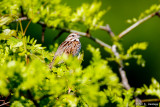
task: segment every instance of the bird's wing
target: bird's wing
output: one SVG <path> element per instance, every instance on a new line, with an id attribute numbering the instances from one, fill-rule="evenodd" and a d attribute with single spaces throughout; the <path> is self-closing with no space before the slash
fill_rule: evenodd
<path id="1" fill-rule="evenodd" d="M 70 41 L 70 42 L 65 45 L 67 45 L 65 49 L 64 48 L 64 53 L 68 55 L 69 54 L 74 55 L 72 56 L 78 55 L 79 51 L 80 51 L 81 45 L 79 41 Z"/>

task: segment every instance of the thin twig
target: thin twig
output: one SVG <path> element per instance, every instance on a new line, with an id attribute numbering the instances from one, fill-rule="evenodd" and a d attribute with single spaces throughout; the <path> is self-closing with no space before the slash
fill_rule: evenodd
<path id="1" fill-rule="evenodd" d="M 23 17 L 16 19 L 11 22 L 16 22 L 21 21 L 30 20 L 26 17 Z"/>
<path id="2" fill-rule="evenodd" d="M 157 16 L 155 15 L 160 16 L 159 14 L 159 10 L 158 12 L 153 13 L 147 16 L 142 19 L 141 19 L 132 25 L 128 28 L 121 32 L 118 36 L 120 38 L 121 38 L 127 34 L 128 33 L 139 25 L 146 21 L 154 16 Z"/>
<path id="3" fill-rule="evenodd" d="M 20 19 L 19 21 L 22 34 L 25 34 L 23 33 L 23 29 L 22 24 Z"/>
<path id="4" fill-rule="evenodd" d="M 111 33 L 112 36 L 116 36 L 115 35 L 111 30 L 109 25 L 108 24 L 105 26 L 99 26 L 99 29 L 104 30 Z M 19 18 L 14 20 L 13 22 L 16 22 L 22 20 L 20 21 L 31 20 L 26 16 L 22 17 Z M 38 23 L 38 24 L 42 25 L 46 25 L 44 22 L 40 21 L 36 23 Z M 53 28 L 53 26 L 48 27 L 51 28 Z M 97 25 L 96 24 L 96 26 L 97 26 Z"/>
<path id="5" fill-rule="evenodd" d="M 148 102 L 160 102 L 160 99 L 145 99 L 141 100 L 143 102 L 141 103 Z"/>
<path id="6" fill-rule="evenodd" d="M 118 53 L 116 48 L 118 47 L 115 45 L 113 45 L 112 48 L 112 50 L 114 54 L 117 58 L 118 59 L 120 60 L 119 65 L 119 71 L 122 81 L 122 83 L 125 89 L 128 90 L 131 88 L 128 82 L 128 81 L 125 71 L 123 70 L 124 68 L 122 59 L 121 61 L 120 58 L 119 53 Z"/>
<path id="7" fill-rule="evenodd" d="M 65 32 L 76 33 L 81 34 L 79 35 L 84 36 L 94 41 L 104 47 L 107 47 L 111 49 L 111 46 L 96 38 L 95 38 L 89 34 L 87 33 L 74 30 L 68 29 L 60 29 L 64 32 L 65 30 Z M 119 70 L 122 80 L 122 83 L 127 90 L 130 89 L 130 85 L 129 84 L 124 70 L 123 69 L 123 61 L 121 61 L 121 64 Z M 105 25 L 107 26 L 100 26 L 100 29 L 107 31 L 110 35 L 112 37 L 116 36 L 115 35 L 112 31 L 110 27 L 108 26 L 110 25 Z M 116 51 L 116 47 L 115 50 L 112 50 L 115 54 L 118 58 L 119 57 L 119 53 Z M 44 22 L 37 22 L 43 26 L 46 25 Z M 24 20 L 28 18 L 22 18 L 18 20 Z M 58 36 L 56 38 L 60 36 L 58 33 Z M 61 31 L 60 34 L 62 33 Z"/>
<path id="8" fill-rule="evenodd" d="M 23 33 L 24 36 L 31 22 L 31 20 L 30 20 L 27 25 Z"/>
<path id="9" fill-rule="evenodd" d="M 46 26 L 44 24 L 42 27 L 42 44 L 44 42 L 44 38 Z"/>
<path id="10" fill-rule="evenodd" d="M 124 70 L 124 67 L 123 60 L 120 59 L 119 52 L 117 50 L 117 46 L 115 45 L 112 46 L 112 51 L 116 57 L 119 61 L 118 63 L 119 65 L 119 71 L 122 81 L 121 79 L 123 87 L 127 90 L 129 90 L 131 87 L 129 83 L 127 78 L 126 73 Z M 141 104 L 141 100 L 136 96 L 134 96 L 135 98 L 135 105 Z"/>
<path id="11" fill-rule="evenodd" d="M 89 34 L 89 36 L 87 33 L 74 30 L 66 29 L 64 29 L 65 31 L 73 33 L 78 33 L 80 35 L 88 38 L 99 44 L 101 46 L 106 47 L 110 49 L 111 49 L 111 46 L 105 43 L 97 38 L 95 38 Z"/>
<path id="12" fill-rule="evenodd" d="M 64 29 L 58 28 L 56 29 L 60 29 L 60 30 L 72 33 L 78 33 L 80 35 L 87 37 L 96 42 L 101 45 L 101 46 L 110 48 L 111 50 L 111 46 L 98 39 L 91 36 L 92 35 L 88 36 L 87 35 L 87 33 L 74 30 L 70 29 Z M 108 32 L 109 32 L 109 33 L 113 38 L 114 34 L 111 30 L 109 26 L 110 25 L 105 25 L 107 26 L 100 26 L 100 29 L 104 30 Z M 20 18 L 13 21 L 19 21 L 30 20 L 26 17 L 22 17 Z M 43 26 L 47 26 L 46 25 L 44 22 L 40 21 L 37 23 Z M 53 28 L 53 26 L 48 27 L 51 28 Z"/>
<path id="13" fill-rule="evenodd" d="M 71 90 L 71 88 L 68 89 L 68 94 L 70 94 Z"/>
<path id="14" fill-rule="evenodd" d="M 20 6 L 21 14 L 22 18 L 24 15 L 24 13 L 23 8 L 24 7 Z"/>
<path id="15" fill-rule="evenodd" d="M 3 106 L 5 106 L 11 102 L 7 102 L 2 104 L 1 103 L 0 107 Z"/>
<path id="16" fill-rule="evenodd" d="M 107 31 L 111 37 L 114 37 L 115 35 L 112 31 L 108 23 L 106 26 L 100 26 L 100 29 L 103 30 Z"/>

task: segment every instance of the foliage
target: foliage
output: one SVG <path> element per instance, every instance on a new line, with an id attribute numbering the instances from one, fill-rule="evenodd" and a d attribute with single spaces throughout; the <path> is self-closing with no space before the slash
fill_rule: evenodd
<path id="1" fill-rule="evenodd" d="M 127 60 L 133 58 L 137 60 L 137 64 L 142 66 L 143 68 L 145 65 L 145 61 L 142 57 L 142 55 L 137 55 L 137 54 L 132 51 L 134 51 L 139 49 L 140 50 L 146 50 L 146 49 L 148 45 L 146 42 L 141 42 L 143 43 L 136 43 L 127 50 L 126 55 L 124 55 L 121 57 L 125 60 Z"/>
<path id="2" fill-rule="evenodd" d="M 141 13 L 138 18 L 134 18 L 130 19 L 127 20 L 127 23 L 131 23 L 129 24 L 134 23 L 138 21 L 143 18 L 152 13 L 154 13 L 160 10 L 160 4 L 155 4 L 153 5 L 148 9 Z"/>
<path id="3" fill-rule="evenodd" d="M 47 24 L 47 26 L 52 26 L 55 28 L 59 27 L 62 28 L 75 28 L 75 23 L 77 27 L 76 27 L 77 29 L 80 24 L 80 26 L 84 26 L 91 29 L 95 29 L 97 25 L 98 26 L 102 25 L 103 22 L 100 20 L 102 16 L 105 12 L 104 10 L 100 11 L 101 2 L 94 2 L 90 5 L 88 4 L 84 4 L 78 8 L 77 9 L 76 11 L 73 11 L 69 6 L 61 4 L 61 0 L 37 0 L 10 0 L 10 2 L 9 2 L 6 0 L 2 0 L 0 3 L 0 5 L 3 5 L 0 8 L 0 14 L 6 16 L 2 16 L 0 22 L 0 26 L 7 24 L 20 17 L 21 17 L 21 13 L 28 16 L 28 18 L 32 20 L 32 22 L 36 23 L 41 21 Z"/>
<path id="4" fill-rule="evenodd" d="M 144 87 L 138 88 L 137 87 L 136 94 L 138 95 L 142 95 L 140 94 L 145 93 L 147 95 L 158 96 L 156 97 L 160 98 L 160 85 L 158 81 L 156 79 L 152 78 L 151 82 L 152 80 L 152 82 L 150 86 L 148 88 L 145 84 Z"/>
<path id="5" fill-rule="evenodd" d="M 101 5 L 101 1 L 95 1 L 91 4 L 83 4 L 74 11 L 70 7 L 65 4 L 62 4 L 60 0 L 10 0 L 9 2 L 6 0 L 1 0 L 0 3 L 0 50 L 0 95 L 2 96 L 9 97 L 11 107 L 48 106 L 106 106 L 111 103 L 116 106 L 121 107 L 127 106 L 131 107 L 135 106 L 134 97 L 140 95 L 144 93 L 147 95 L 153 95 L 159 97 L 159 83 L 153 78 L 152 83 L 149 88 L 145 85 L 143 88 L 138 88 L 136 92 L 134 92 L 134 88 L 128 89 L 130 90 L 125 90 L 122 84 L 120 83 L 119 78 L 116 73 L 114 73 L 108 63 L 110 61 L 115 61 L 120 65 L 122 60 L 127 61 L 132 58 L 137 59 L 137 64 L 144 66 L 144 61 L 141 55 L 135 53 L 137 49 L 141 50 L 145 50 L 147 47 L 147 43 L 137 43 L 132 46 L 125 52 L 123 48 L 123 45 L 116 40 L 112 42 L 118 49 L 120 55 L 115 55 L 111 49 L 105 48 L 105 49 L 110 55 L 110 57 L 105 59 L 101 58 L 101 54 L 99 48 L 95 48 L 90 45 L 86 48 L 92 53 L 92 59 L 89 64 L 85 69 L 81 64 L 83 57 L 83 52 L 80 59 L 76 57 L 62 55 L 59 59 L 64 61 L 64 63 L 58 64 L 53 67 L 51 71 L 48 66 L 51 61 L 53 57 L 53 53 L 48 51 L 46 48 L 41 46 L 41 44 L 37 44 L 35 39 L 25 35 L 25 31 L 23 31 L 22 23 L 17 19 L 26 17 L 34 23 L 40 23 L 49 27 L 53 27 L 55 29 L 66 29 L 71 28 L 78 29 L 82 31 L 85 29 L 79 29 L 81 25 L 86 29 L 95 30 L 99 28 L 104 22 L 100 19 L 106 11 L 100 9 Z M 18 27 L 14 29 L 9 26 L 13 21 Z M 57 43 L 53 48 L 54 52 L 57 49 Z M 21 30 L 18 30 L 20 25 Z"/>
<path id="6" fill-rule="evenodd" d="M 104 49 L 111 54 L 111 57 L 107 58 L 107 60 L 112 61 L 116 61 L 114 62 L 120 63 L 120 60 L 124 59 L 122 60 L 127 61 L 130 59 L 136 59 L 137 60 L 137 64 L 142 66 L 143 68 L 145 65 L 145 61 L 142 57 L 142 55 L 138 54 L 135 52 L 133 51 L 138 50 L 146 50 L 146 49 L 148 45 L 146 42 L 141 42 L 143 43 L 136 43 L 132 45 L 134 46 L 132 46 L 125 52 L 121 44 L 117 43 L 116 43 L 119 48 L 121 52 L 120 57 L 118 57 L 114 56 L 114 53 L 112 52 L 110 51 L 112 50 Z M 126 62 L 126 65 L 129 65 L 129 62 Z"/>
<path id="7" fill-rule="evenodd" d="M 4 43 L 0 45 L 1 47 L 1 60 L 0 65 L 1 69 L 0 76 L 0 84 L 1 86 L 0 91 L 1 95 L 6 96 L 12 94 L 11 98 L 12 104 L 11 106 L 22 106 L 35 105 L 37 106 L 34 100 L 40 105 L 53 106 L 51 105 L 59 106 L 66 105 L 74 106 L 78 105 L 85 106 L 87 105 L 92 106 L 102 106 L 106 104 L 110 99 L 115 100 L 121 96 L 125 96 L 128 91 L 120 92 L 119 89 L 123 89 L 116 74 L 112 72 L 112 71 L 108 65 L 106 60 L 103 60 L 100 55 L 99 49 L 96 49 L 89 45 L 88 48 L 93 55 L 93 58 L 90 65 L 83 70 L 79 61 L 75 57 L 71 57 L 62 56 L 65 63 L 60 65 L 58 67 L 54 66 L 51 73 L 46 63 L 44 63 L 44 58 L 47 58 L 46 55 L 42 55 L 49 52 L 42 52 L 37 55 L 36 51 L 37 52 L 41 51 L 45 51 L 44 48 L 37 44 L 34 39 L 30 39 L 29 37 L 23 36 L 19 33 L 16 37 L 11 37 L 7 39 Z M 25 55 L 36 56 L 37 58 L 30 57 L 31 61 L 26 66 L 26 62 L 24 59 Z M 120 99 L 123 101 L 113 101 L 118 104 L 124 103 L 122 98 Z M 132 97 L 128 96 L 127 103 Z M 40 61 L 39 58 L 43 58 L 43 61 Z M 114 91 L 110 90 L 114 88 Z M 116 93 L 118 94 L 116 98 Z M 127 102 L 124 100 L 125 104 Z"/>

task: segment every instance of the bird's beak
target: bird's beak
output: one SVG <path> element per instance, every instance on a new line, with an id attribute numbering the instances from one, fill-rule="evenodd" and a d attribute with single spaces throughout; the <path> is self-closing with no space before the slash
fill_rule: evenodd
<path id="1" fill-rule="evenodd" d="M 79 38 L 82 36 L 78 35 L 78 39 Z"/>

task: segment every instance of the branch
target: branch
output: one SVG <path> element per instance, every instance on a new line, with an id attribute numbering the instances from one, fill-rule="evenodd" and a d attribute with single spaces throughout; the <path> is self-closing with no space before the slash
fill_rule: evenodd
<path id="1" fill-rule="evenodd" d="M 118 47 L 115 45 L 113 45 L 112 48 L 112 50 L 114 54 L 117 58 L 118 59 L 120 60 L 119 65 L 119 71 L 122 81 L 122 83 L 125 89 L 128 90 L 131 88 L 128 82 L 128 81 L 125 71 L 123 70 L 124 68 L 122 59 L 121 61 L 120 58 L 119 53 L 118 53 L 116 48 Z"/>
<path id="2" fill-rule="evenodd" d="M 92 34 L 87 33 L 74 30 L 68 29 L 61 29 L 62 31 L 55 37 L 58 38 L 61 34 L 62 33 L 65 31 L 65 32 L 74 33 L 78 33 L 78 34 L 88 38 L 94 41 L 100 45 L 104 47 L 106 47 L 110 49 L 112 48 L 112 50 L 117 58 L 119 58 L 119 53 L 117 52 L 116 45 L 113 45 L 112 47 L 109 45 L 98 39 L 93 37 L 93 36 L 90 35 Z M 122 83 L 123 85 L 127 90 L 130 89 L 130 84 L 129 86 L 128 80 L 126 76 L 125 71 L 122 69 L 124 68 L 123 65 L 123 61 L 121 61 L 119 71 L 122 79 Z M 105 25 L 107 26 L 100 26 L 100 29 L 107 31 L 109 33 L 111 37 L 113 37 L 116 35 L 111 31 L 111 27 L 110 29 L 109 25 Z M 38 23 L 43 26 L 47 25 L 43 22 L 39 21 Z M 27 18 L 19 18 L 19 20 L 27 20 Z M 51 26 L 50 28 L 52 28 Z M 60 29 L 59 27 L 58 29 Z"/>
<path id="3" fill-rule="evenodd" d="M 147 102 L 160 102 L 160 99 L 145 99 L 140 101 L 144 102 L 142 103 Z"/>
<path id="4" fill-rule="evenodd" d="M 120 38 L 121 38 L 131 31 L 132 30 L 144 22 L 148 20 L 154 16 L 159 16 L 160 18 L 160 11 L 153 13 L 147 16 L 142 19 L 141 19 L 132 25 L 128 28 L 121 32 L 118 36 Z"/>
<path id="5" fill-rule="evenodd" d="M 31 20 L 30 20 L 27 25 L 23 33 L 24 36 L 31 22 Z"/>
<path id="6" fill-rule="evenodd" d="M 106 47 L 110 49 L 111 49 L 111 46 L 105 43 L 97 38 L 95 38 L 89 34 L 84 32 L 76 31 L 77 30 L 63 29 L 67 32 L 74 33 L 78 33 L 78 34 L 88 38 L 99 44 L 101 46 Z"/>
<path id="7" fill-rule="evenodd" d="M 29 20 L 28 17 L 23 17 L 16 19 L 11 22 L 17 22 L 22 21 Z"/>
<path id="8" fill-rule="evenodd" d="M 118 52 L 117 51 L 117 46 L 115 45 L 112 46 L 112 51 L 116 57 L 119 61 L 118 63 L 119 65 L 119 71 L 122 81 L 121 79 L 123 87 L 127 90 L 129 90 L 131 87 L 129 83 L 127 78 L 126 73 L 123 69 L 124 69 L 123 62 L 123 60 L 121 60 Z M 135 103 L 136 105 L 141 104 L 142 101 L 137 97 L 135 96 L 134 95 L 135 99 Z"/>
<path id="9" fill-rule="evenodd" d="M 105 26 L 100 26 L 99 28 L 102 30 L 104 30 L 108 32 L 111 37 L 114 37 L 115 35 L 112 31 L 109 25 L 108 24 Z"/>
<path id="10" fill-rule="evenodd" d="M 45 25 L 42 25 L 42 38 L 41 39 L 43 44 L 44 40 L 44 35 L 46 27 Z"/>
<path id="11" fill-rule="evenodd" d="M 9 104 L 11 102 L 7 102 L 2 104 L 1 103 L 0 107 L 3 106 L 5 106 Z"/>
<path id="12" fill-rule="evenodd" d="M 24 7 L 20 6 L 21 14 L 22 18 L 24 15 L 24 13 L 23 8 Z"/>
<path id="13" fill-rule="evenodd" d="M 87 34 L 87 33 L 74 30 L 69 29 L 55 28 L 58 29 L 63 30 L 63 31 L 71 33 L 77 33 L 82 36 L 86 37 L 94 41 L 100 45 L 104 47 L 110 48 L 111 50 L 111 46 L 105 43 L 97 38 L 95 38 L 92 36 Z M 13 21 L 16 22 L 14 21 L 19 21 L 30 20 L 26 17 L 22 17 Z M 44 22 L 40 21 L 37 23 L 43 26 L 47 26 Z M 53 28 L 53 26 L 48 27 L 51 28 Z M 109 26 L 108 28 L 105 30 L 108 30 Z M 105 28 L 104 26 L 103 28 Z M 101 27 L 101 29 L 102 29 L 102 28 Z"/>

